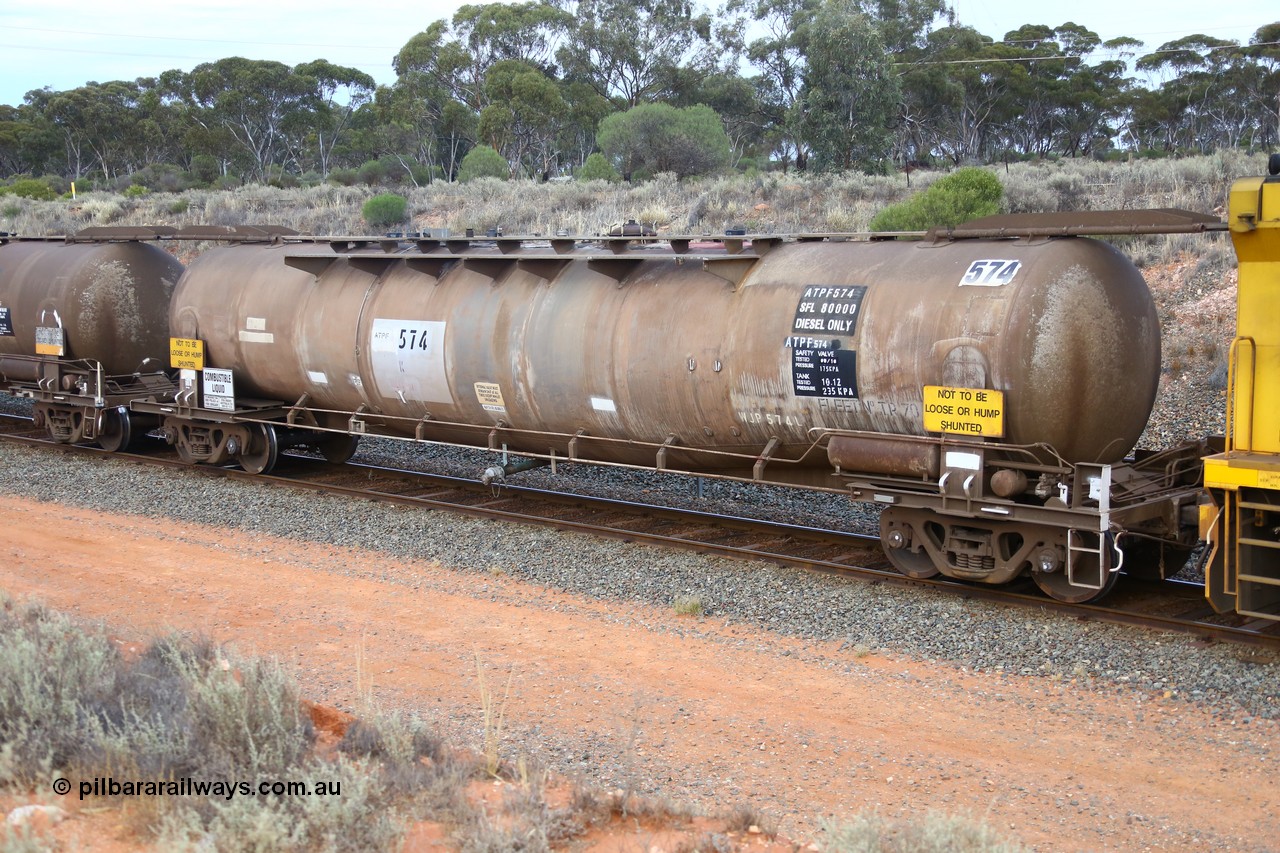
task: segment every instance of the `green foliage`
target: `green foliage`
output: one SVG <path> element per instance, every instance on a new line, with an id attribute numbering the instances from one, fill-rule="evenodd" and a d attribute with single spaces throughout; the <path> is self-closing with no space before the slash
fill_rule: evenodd
<path id="1" fill-rule="evenodd" d="M 855 0 L 825 0 L 809 25 L 806 66 L 801 100 L 793 109 L 802 112 L 795 121 L 801 138 L 812 150 L 813 166 L 822 172 L 857 168 L 869 172 L 882 171 L 892 146 L 892 126 L 898 116 L 901 95 L 892 61 L 876 28 Z"/>
<path id="2" fill-rule="evenodd" d="M 988 170 L 969 166 L 940 179 L 924 191 L 903 202 L 886 207 L 871 220 L 870 227 L 871 231 L 909 231 L 956 225 L 971 219 L 992 215 L 998 212 L 1003 190 L 999 180 Z"/>
<path id="3" fill-rule="evenodd" d="M 615 168 L 609 162 L 601 152 L 594 152 L 587 159 L 577 173 L 577 180 L 582 181 L 603 180 L 611 182 L 616 182 L 620 180 L 620 176 Z"/>
<path id="4" fill-rule="evenodd" d="M 596 140 L 605 154 L 618 165 L 626 179 L 650 177 L 663 172 L 670 172 L 680 177 L 715 174 L 729 166 L 731 145 L 720 117 L 707 106 L 676 108 L 666 104 L 656 103 L 637 106 L 623 113 L 615 113 L 602 120 Z"/>
<path id="5" fill-rule="evenodd" d="M 369 199 L 362 207 L 362 216 L 369 225 L 375 228 L 382 228 L 404 222 L 407 209 L 407 199 L 397 194 L 386 193 L 377 195 Z"/>
<path id="6" fill-rule="evenodd" d="M 356 169 L 350 168 L 338 168 L 330 171 L 328 178 L 329 182 L 339 186 L 354 186 L 358 181 L 358 173 Z"/>
<path id="7" fill-rule="evenodd" d="M 215 157 L 207 154 L 198 154 L 191 158 L 190 174 L 201 184 L 209 184 L 216 180 L 220 173 L 219 163 Z"/>
<path id="8" fill-rule="evenodd" d="M 486 145 L 475 146 L 462 160 L 458 176 L 458 181 L 463 183 L 480 178 L 489 177 L 505 180 L 510 177 L 510 167 L 507 161 L 493 147 Z"/>
<path id="9" fill-rule="evenodd" d="M 164 163 L 155 163 L 134 172 L 128 176 L 129 184 L 143 187 L 151 191 L 160 192 L 178 192 L 191 186 L 193 182 L 193 176 L 176 165 Z"/>
<path id="10" fill-rule="evenodd" d="M 30 199 L 47 201 L 56 199 L 58 194 L 44 179 L 24 178 L 16 181 L 8 186 L 0 188 L 0 192 Z"/>
<path id="11" fill-rule="evenodd" d="M 360 183 L 370 186 L 382 186 L 387 184 L 387 170 L 385 164 L 378 160 L 364 162 L 356 171 L 356 180 Z"/>

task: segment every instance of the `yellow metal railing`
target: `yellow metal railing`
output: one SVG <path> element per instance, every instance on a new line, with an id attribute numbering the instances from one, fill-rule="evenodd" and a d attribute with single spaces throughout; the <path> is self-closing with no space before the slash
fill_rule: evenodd
<path id="1" fill-rule="evenodd" d="M 1254 377 L 1256 362 L 1256 345 L 1253 337 L 1235 337 L 1229 350 L 1225 430 L 1225 445 L 1228 453 L 1238 450 L 1248 452 L 1252 447 L 1252 432 Z M 1239 418 L 1240 382 L 1240 365 L 1242 344 L 1248 348 L 1248 356 L 1247 386 L 1243 400 L 1245 411 L 1243 419 Z M 1238 425 L 1242 421 L 1244 426 L 1243 431 Z"/>

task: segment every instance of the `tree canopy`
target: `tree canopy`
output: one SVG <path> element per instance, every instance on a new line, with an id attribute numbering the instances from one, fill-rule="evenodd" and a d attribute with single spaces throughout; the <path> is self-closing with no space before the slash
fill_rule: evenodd
<path id="1" fill-rule="evenodd" d="M 573 175 L 594 157 L 591 173 L 639 176 L 666 171 L 689 177 L 737 168 L 883 171 L 923 163 L 957 166 L 1028 157 L 1150 155 L 1280 147 L 1280 22 L 1262 22 L 1248 44 L 1192 33 L 1151 48 L 1132 38 L 1102 39 L 1081 22 L 1029 23 L 996 38 L 964 25 L 944 0 L 728 0 L 719 8 L 691 0 L 530 0 L 469 5 L 411 35 L 394 57 L 395 82 L 379 87 L 368 73 L 320 59 L 296 65 L 231 57 L 131 81 L 90 82 L 69 91 L 32 90 L 20 104 L 0 106 L 0 181 L 41 175 L 115 185 L 146 181 L 170 190 L 193 184 L 314 180 L 423 181 L 458 178 L 467 154 L 483 147 L 487 174 L 497 170 L 491 150 L 511 176 Z"/>

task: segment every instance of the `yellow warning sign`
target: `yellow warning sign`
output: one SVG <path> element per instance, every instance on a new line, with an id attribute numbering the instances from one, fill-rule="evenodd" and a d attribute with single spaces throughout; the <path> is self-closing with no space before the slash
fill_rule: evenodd
<path id="1" fill-rule="evenodd" d="M 204 370 L 204 342 L 200 340 L 171 338 L 170 345 L 171 367 L 177 369 Z"/>
<path id="2" fill-rule="evenodd" d="M 954 433 L 987 438 L 1004 437 L 1004 395 L 1002 391 L 941 386 L 924 386 L 923 415 L 925 430 L 929 432 Z"/>

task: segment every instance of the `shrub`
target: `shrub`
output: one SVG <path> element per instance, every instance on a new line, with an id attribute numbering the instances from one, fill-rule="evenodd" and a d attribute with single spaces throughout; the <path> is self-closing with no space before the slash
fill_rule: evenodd
<path id="1" fill-rule="evenodd" d="M 679 595 L 674 600 L 673 607 L 677 615 L 698 616 L 703 615 L 704 611 L 703 605 L 700 597 L 695 595 Z"/>
<path id="2" fill-rule="evenodd" d="M 874 217 L 869 226 L 871 231 L 905 231 L 957 225 L 968 220 L 997 213 L 1003 191 L 999 179 L 988 170 L 968 166 L 940 179 L 927 189 L 904 202 L 887 207 Z"/>
<path id="3" fill-rule="evenodd" d="M 729 164 L 732 147 L 721 118 L 713 109 L 702 105 L 680 108 L 661 103 L 641 104 L 625 112 L 612 114 L 601 121 L 597 137 L 600 148 L 621 165 L 625 177 L 629 179 L 670 172 L 680 178 L 719 172 Z"/>
<path id="4" fill-rule="evenodd" d="M 404 222 L 407 208 L 407 201 L 403 196 L 387 193 L 377 195 L 371 198 L 363 205 L 362 214 L 366 222 L 371 226 L 377 228 L 382 228 Z"/>
<path id="5" fill-rule="evenodd" d="M 463 183 L 479 178 L 490 177 L 504 180 L 510 177 L 510 167 L 506 160 L 492 147 L 485 145 L 474 147 L 463 159 L 459 168 L 458 181 Z"/>
<path id="6" fill-rule="evenodd" d="M 34 178 L 24 178 L 16 181 L 8 187 L 3 188 L 3 191 L 17 196 L 37 200 L 54 200 L 58 194 L 45 180 Z"/>
<path id="7" fill-rule="evenodd" d="M 617 182 L 622 178 L 615 168 L 609 162 L 601 152 L 595 152 L 589 156 L 578 171 L 577 180 L 584 182 L 594 180 L 604 180 L 610 182 Z"/>
<path id="8" fill-rule="evenodd" d="M 211 155 L 205 154 L 194 155 L 191 161 L 190 173 L 195 180 L 206 185 L 211 183 L 218 178 L 221 170 L 217 159 Z"/>
<path id="9" fill-rule="evenodd" d="M 337 168 L 330 171 L 328 177 L 329 182 L 339 186 L 354 186 L 358 179 L 358 174 L 356 170 L 351 168 Z"/>
<path id="10" fill-rule="evenodd" d="M 820 847 L 829 853 L 861 853 L 866 850 L 881 853 L 1021 853 L 1027 849 L 1017 842 L 1007 840 L 989 825 L 963 817 L 930 812 L 919 819 L 908 822 L 890 822 L 873 813 L 859 815 L 847 822 L 822 821 L 821 827 L 824 837 Z"/>
<path id="11" fill-rule="evenodd" d="M 364 162 L 357 170 L 356 175 L 357 181 L 368 186 L 381 186 L 387 184 L 388 172 L 386 165 L 378 159 Z"/>

